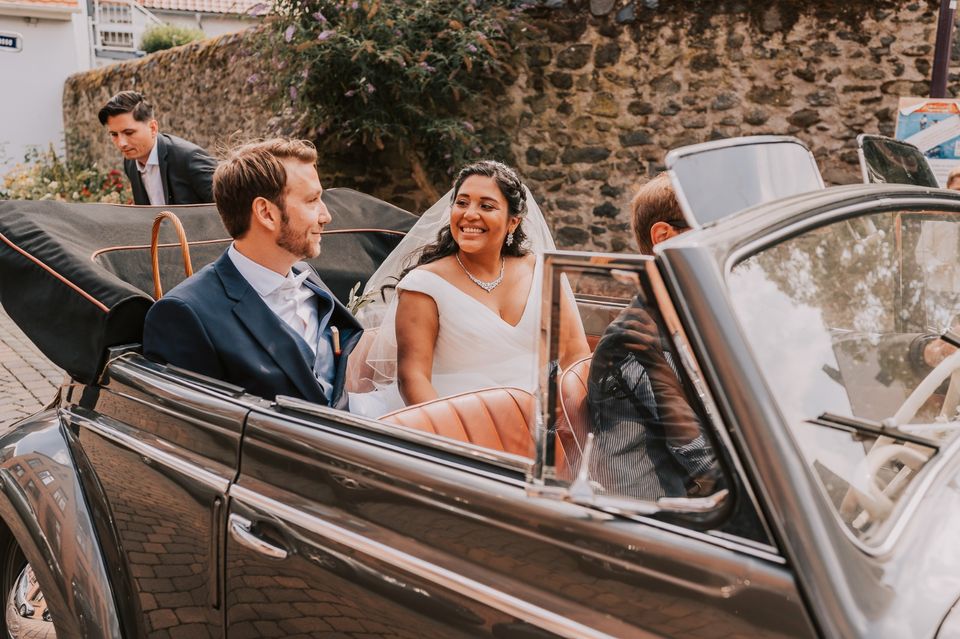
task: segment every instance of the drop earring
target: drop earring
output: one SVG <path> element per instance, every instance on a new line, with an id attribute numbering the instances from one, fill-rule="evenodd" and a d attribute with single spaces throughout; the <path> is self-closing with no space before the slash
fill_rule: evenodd
<path id="1" fill-rule="evenodd" d="M 514 239 L 514 235 L 513 231 L 509 231 L 506 237 L 505 245 L 509 247 L 513 244 Z"/>

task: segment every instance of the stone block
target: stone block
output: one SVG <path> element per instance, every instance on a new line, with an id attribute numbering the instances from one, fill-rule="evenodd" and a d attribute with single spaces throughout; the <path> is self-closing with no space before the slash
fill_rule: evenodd
<path id="1" fill-rule="evenodd" d="M 604 16 L 611 12 L 617 3 L 616 0 L 590 0 L 589 7 L 591 13 L 595 16 Z"/>
<path id="2" fill-rule="evenodd" d="M 565 149 L 562 154 L 561 161 L 565 164 L 571 164 L 584 162 L 589 163 L 598 162 L 606 159 L 610 154 L 610 150 L 604 147 L 596 146 L 586 146 L 584 147 L 574 147 Z"/>
<path id="3" fill-rule="evenodd" d="M 594 65 L 598 68 L 604 68 L 613 66 L 619 62 L 621 54 L 621 47 L 615 42 L 609 42 L 598 46 L 594 55 Z"/>
<path id="4" fill-rule="evenodd" d="M 548 78 L 550 82 L 555 88 L 563 90 L 570 90 L 573 86 L 573 77 L 570 73 L 559 72 L 554 72 L 548 75 Z"/>
<path id="5" fill-rule="evenodd" d="M 577 44 L 566 48 L 559 53 L 557 57 L 557 66 L 561 68 L 574 69 L 579 69 L 584 67 L 589 62 L 593 47 L 591 44 Z"/>
<path id="6" fill-rule="evenodd" d="M 831 87 L 826 87 L 808 94 L 807 93 L 806 100 L 812 106 L 819 107 L 832 106 L 837 104 L 837 95 L 836 90 Z"/>
<path id="7" fill-rule="evenodd" d="M 671 100 L 660 109 L 659 115 L 668 117 L 675 115 L 681 111 L 682 107 L 674 101 Z"/>
<path id="8" fill-rule="evenodd" d="M 650 83 L 651 89 L 657 93 L 663 95 L 672 95 L 678 93 L 681 89 L 680 83 L 675 79 L 671 73 L 666 73 L 654 78 Z"/>
<path id="9" fill-rule="evenodd" d="M 787 117 L 787 121 L 792 125 L 801 128 L 806 128 L 820 121 L 819 111 L 814 109 L 804 108 L 793 113 Z"/>
<path id="10" fill-rule="evenodd" d="M 862 80 L 881 80 L 885 79 L 886 75 L 883 69 L 878 67 L 875 65 L 861 65 L 852 68 L 850 71 L 851 75 L 856 78 Z"/>
<path id="11" fill-rule="evenodd" d="M 527 62 L 531 67 L 542 67 L 548 65 L 552 60 L 552 51 L 549 46 L 541 45 L 529 45 L 525 50 Z"/>
<path id="12" fill-rule="evenodd" d="M 648 115 L 654 112 L 654 106 L 648 102 L 636 100 L 629 103 L 626 110 L 632 115 L 639 116 Z"/>
<path id="13" fill-rule="evenodd" d="M 557 229 L 557 243 L 559 247 L 568 248 L 574 248 L 583 246 L 590 241 L 590 236 L 589 232 L 582 228 L 578 227 L 564 227 Z"/>
<path id="14" fill-rule="evenodd" d="M 735 94 L 730 92 L 723 92 L 718 94 L 710 104 L 710 108 L 715 111 L 723 111 L 731 109 L 739 105 L 740 101 L 739 97 Z"/>
<path id="15" fill-rule="evenodd" d="M 595 207 L 592 212 L 594 217 L 607 218 L 615 218 L 619 213 L 619 208 L 609 202 L 605 202 L 600 205 Z"/>
<path id="16" fill-rule="evenodd" d="M 790 103 L 792 99 L 792 92 L 789 86 L 784 86 L 774 87 L 763 85 L 756 85 L 749 90 L 746 97 L 749 101 L 757 104 L 775 106 L 784 106 Z"/>
<path id="17" fill-rule="evenodd" d="M 608 92 L 599 92 L 594 95 L 587 107 L 587 112 L 593 115 L 604 117 L 617 117 L 619 114 L 619 105 L 614 95 Z"/>

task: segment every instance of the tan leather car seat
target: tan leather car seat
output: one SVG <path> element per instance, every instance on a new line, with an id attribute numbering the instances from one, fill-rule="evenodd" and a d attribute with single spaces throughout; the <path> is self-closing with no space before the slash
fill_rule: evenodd
<path id="1" fill-rule="evenodd" d="M 587 402 L 589 368 L 592 358 L 588 356 L 576 362 L 561 373 L 559 384 L 560 414 L 557 424 L 557 434 L 565 453 L 570 468 L 576 472 L 587 436 L 592 429 L 592 423 Z"/>
<path id="2" fill-rule="evenodd" d="M 533 439 L 529 425 L 534 424 L 535 399 L 530 393 L 517 388 L 507 387 L 496 387 L 446 397 L 406 407 L 384 415 L 380 420 L 496 450 L 532 458 L 533 450 Z"/>

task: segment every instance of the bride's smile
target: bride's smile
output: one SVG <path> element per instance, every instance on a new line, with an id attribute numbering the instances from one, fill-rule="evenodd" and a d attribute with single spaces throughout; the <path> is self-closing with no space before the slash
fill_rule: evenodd
<path id="1" fill-rule="evenodd" d="M 475 175 L 467 178 L 461 186 L 454 201 L 451 212 L 451 233 L 462 252 L 467 254 L 486 253 L 499 256 L 508 232 L 515 228 L 520 221 L 509 214 L 509 206 L 494 178 L 481 175 Z"/>

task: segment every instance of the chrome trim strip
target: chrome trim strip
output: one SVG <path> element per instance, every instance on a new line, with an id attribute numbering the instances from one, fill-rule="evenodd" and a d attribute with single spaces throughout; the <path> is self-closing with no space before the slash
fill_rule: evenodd
<path id="1" fill-rule="evenodd" d="M 369 556 L 470 599 L 569 639 L 615 639 L 614 637 L 456 573 L 308 514 L 235 484 L 230 487 L 231 497 L 248 503 L 266 512 L 279 514 L 283 518 L 305 529 L 310 530 L 350 549 Z"/>
<path id="2" fill-rule="evenodd" d="M 786 560 L 782 555 L 778 554 L 778 549 L 771 545 L 753 541 L 727 533 L 720 531 L 710 531 L 706 534 L 716 543 L 717 538 L 725 542 L 722 547 L 744 554 L 750 555 L 769 562 L 781 565 L 786 565 Z"/>
<path id="3" fill-rule="evenodd" d="M 729 253 L 723 265 L 722 277 L 726 286 L 733 269 L 739 263 L 784 238 L 817 228 L 832 220 L 839 221 L 855 218 L 858 214 L 892 212 L 890 211 L 924 213 L 926 208 L 931 207 L 942 213 L 944 208 L 960 213 L 960 204 L 954 200 L 920 197 L 894 198 L 887 196 L 876 200 L 859 202 L 836 209 L 831 209 L 817 215 L 791 223 L 775 232 L 742 245 Z M 912 515 L 918 509 L 923 496 L 950 459 L 960 448 L 960 437 L 955 437 L 953 441 L 936 456 L 937 461 L 925 468 L 924 478 L 910 492 L 910 497 L 898 507 L 902 509 L 885 537 L 876 546 L 871 546 L 856 538 L 839 516 L 839 512 L 832 506 L 821 481 L 815 475 L 811 474 L 836 523 L 850 542 L 863 553 L 875 557 L 886 555 L 893 549 Z M 787 431 L 796 453 L 809 472 L 809 465 L 788 427 Z M 739 323 L 739 317 L 729 297 L 727 288 L 724 292 L 734 316 Z M 751 357 L 756 361 L 749 341 L 745 340 L 747 346 L 751 351 Z M 757 367 L 765 381 L 768 376 Z M 774 404 L 779 408 L 779 404 L 774 397 Z"/>
<path id="4" fill-rule="evenodd" d="M 171 453 L 163 451 L 156 447 L 118 429 L 110 427 L 101 422 L 106 421 L 114 422 L 111 418 L 100 416 L 100 420 L 95 420 L 72 411 L 68 411 L 71 420 L 76 420 L 93 432 L 127 448 L 148 459 L 157 461 L 221 493 L 225 493 L 230 484 L 230 481 L 210 471 L 194 465 Z"/>
<path id="5" fill-rule="evenodd" d="M 195 427 L 225 436 L 235 436 L 238 440 L 240 436 L 239 431 L 235 431 L 199 418 L 188 415 L 184 412 L 168 408 L 159 402 L 151 402 L 143 398 L 120 391 L 107 388 L 104 391 L 135 404 L 149 409 L 163 415 L 174 418 Z M 159 393 L 154 393 L 156 399 L 163 401 Z M 242 422 L 242 418 L 238 423 Z"/>

